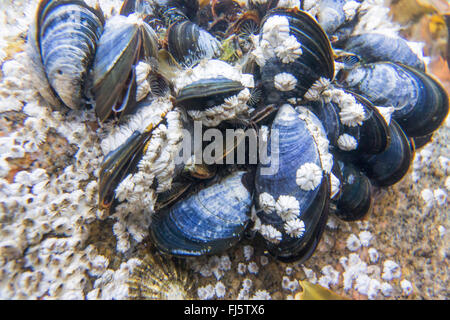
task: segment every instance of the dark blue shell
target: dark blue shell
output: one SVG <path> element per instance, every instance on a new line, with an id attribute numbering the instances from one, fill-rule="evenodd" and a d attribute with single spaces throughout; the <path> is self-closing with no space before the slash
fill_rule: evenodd
<path id="1" fill-rule="evenodd" d="M 407 136 L 396 122 L 395 120 L 391 120 L 390 126 L 391 136 L 391 142 L 388 148 L 382 153 L 370 156 L 369 155 L 365 155 L 360 158 L 359 165 L 360 167 L 376 186 L 389 186 L 394 184 L 401 180 L 406 174 L 413 160 L 415 148 L 411 138 Z"/>
<path id="2" fill-rule="evenodd" d="M 219 41 L 216 39 L 209 33 L 201 28 L 196 24 L 190 21 L 177 21 L 170 25 L 167 31 L 167 42 L 168 50 L 177 62 L 186 67 L 190 67 L 197 64 L 202 59 L 211 59 L 217 56 L 220 52 L 220 48 Z"/>
<path id="3" fill-rule="evenodd" d="M 345 153 L 341 155 L 349 159 L 364 153 L 371 154 L 375 154 L 383 152 L 389 146 L 390 140 L 390 133 L 389 128 L 384 119 L 370 101 L 355 93 L 351 93 L 364 109 L 366 117 L 361 126 L 350 127 L 342 124 L 339 116 L 340 108 L 333 102 L 326 103 L 322 101 L 311 102 L 308 108 L 317 115 L 321 121 L 330 142 L 336 152 Z M 352 151 L 343 151 L 339 149 L 337 142 L 340 135 L 346 133 L 354 137 L 358 143 L 357 149 Z"/>
<path id="4" fill-rule="evenodd" d="M 301 45 L 302 53 L 295 61 L 288 63 L 284 63 L 277 57 L 270 58 L 261 68 L 261 78 L 265 89 L 267 93 L 267 99 L 266 103 L 278 103 L 285 98 L 296 97 L 302 97 L 308 90 L 315 81 L 322 77 L 332 80 L 334 76 L 334 63 L 333 54 L 330 42 L 326 34 L 314 18 L 305 12 L 294 9 L 286 9 L 278 8 L 269 11 L 263 19 L 261 23 L 261 30 L 263 30 L 263 25 L 270 17 L 277 16 L 283 16 L 287 18 L 289 22 L 290 35 L 294 36 Z M 274 78 L 277 74 L 284 72 L 293 74 L 297 80 L 297 84 L 293 90 L 282 92 L 278 90 L 274 87 Z"/>
<path id="5" fill-rule="evenodd" d="M 169 209 L 156 213 L 150 228 L 151 239 L 160 251 L 174 255 L 185 256 L 194 256 L 220 253 L 237 243 L 240 239 L 249 221 L 249 213 L 252 199 L 251 193 L 247 188 L 244 180 L 246 172 L 235 172 L 222 181 L 204 189 L 177 203 Z"/>
<path id="6" fill-rule="evenodd" d="M 370 212 L 372 208 L 373 202 L 372 194 L 373 192 L 371 183 L 368 177 L 356 166 L 347 162 L 337 161 L 340 175 L 340 189 L 341 191 L 338 198 L 332 200 L 335 205 L 334 214 L 343 220 L 350 221 L 360 220 Z"/>
<path id="7" fill-rule="evenodd" d="M 306 127 L 306 122 L 300 119 L 298 114 L 290 105 L 285 105 L 280 108 L 271 128 L 271 134 L 268 145 L 268 156 L 270 160 L 268 164 L 258 164 L 255 183 L 255 198 L 257 214 L 263 224 L 269 224 L 282 233 L 282 240 L 277 244 L 265 241 L 270 252 L 282 261 L 305 260 L 312 254 L 320 238 L 328 214 L 329 186 L 328 175 L 323 172 L 321 183 L 314 189 L 310 191 L 303 190 L 296 184 L 296 173 L 300 166 L 306 163 L 313 163 L 322 169 L 317 145 L 313 137 Z M 289 236 L 284 229 L 284 222 L 275 211 L 267 213 L 260 209 L 259 195 L 264 192 L 270 194 L 276 201 L 281 194 L 295 197 L 298 202 L 300 210 L 299 217 L 305 224 L 305 231 L 302 237 L 296 238 Z M 274 137 L 274 130 L 278 130 L 279 144 L 278 150 L 271 149 L 271 142 Z M 279 168 L 270 174 L 262 174 L 272 166 Z"/>
<path id="8" fill-rule="evenodd" d="M 396 110 L 392 116 L 402 128 L 408 136 L 424 136 L 430 134 L 439 127 L 447 116 L 449 106 L 447 93 L 440 83 L 424 73 L 409 67 L 388 62 L 380 62 L 357 66 L 347 72 L 341 82 L 349 89 L 354 90 L 368 98 L 373 104 L 383 106 L 393 106 Z"/>
<path id="9" fill-rule="evenodd" d="M 353 36 L 348 39 L 345 45 L 345 50 L 360 55 L 366 62 L 389 61 L 399 63 L 410 66 L 422 71 L 425 71 L 425 66 L 423 61 L 413 52 L 404 39 L 391 37 L 383 34 L 363 34 L 359 35 Z"/>

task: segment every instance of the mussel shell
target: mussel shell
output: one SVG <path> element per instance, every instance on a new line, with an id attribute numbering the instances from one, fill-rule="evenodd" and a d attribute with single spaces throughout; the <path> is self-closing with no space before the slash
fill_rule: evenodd
<path id="1" fill-rule="evenodd" d="M 420 104 L 418 102 L 414 108 L 414 112 L 407 113 L 402 110 L 398 110 L 394 112 L 393 117 L 402 128 L 408 136 L 414 137 L 427 135 L 438 129 L 447 116 L 449 108 L 449 102 L 448 93 L 441 84 L 441 83 L 429 75 L 413 68 L 406 66 L 401 66 L 417 80 L 417 84 L 424 89 L 420 90 L 421 96 Z"/>
<path id="2" fill-rule="evenodd" d="M 347 162 L 337 161 L 339 165 L 342 174 L 341 187 L 341 192 L 338 198 L 333 201 L 335 208 L 332 212 L 338 217 L 343 220 L 350 221 L 360 220 L 371 211 L 373 204 L 373 189 L 369 178 L 356 167 L 352 164 Z"/>
<path id="3" fill-rule="evenodd" d="M 331 101 L 327 103 L 322 101 L 316 101 L 309 103 L 309 108 L 321 121 L 331 145 L 333 146 L 335 151 L 340 153 L 340 156 L 344 157 L 350 160 L 355 157 L 357 157 L 361 154 L 375 154 L 383 152 L 389 146 L 390 140 L 390 133 L 389 128 L 384 119 L 371 102 L 362 96 L 351 92 L 347 92 L 352 94 L 356 100 L 363 107 L 366 117 L 361 126 L 350 127 L 342 124 L 339 116 L 340 109 L 335 103 Z M 350 135 L 356 139 L 358 144 L 356 149 L 351 151 L 344 151 L 340 150 L 337 142 L 340 136 L 345 133 Z"/>
<path id="4" fill-rule="evenodd" d="M 131 16 L 126 17 L 118 15 L 108 20 L 103 34 L 100 39 L 94 62 L 92 75 L 93 85 L 92 92 L 94 96 L 96 113 L 101 121 L 106 120 L 114 110 L 117 112 L 126 112 L 128 107 L 126 98 L 131 99 L 135 97 L 135 92 L 128 92 L 135 83 L 132 70 L 140 59 L 147 60 L 157 56 L 158 43 L 156 34 L 146 22 Z M 123 105 L 117 109 L 116 105 Z"/>
<path id="5" fill-rule="evenodd" d="M 312 101 L 308 104 L 308 109 L 312 111 L 320 120 L 325 131 L 328 139 L 331 145 L 336 146 L 340 135 L 344 133 L 344 129 L 343 125 L 340 121 L 339 112 L 339 108 L 332 102 L 327 103 L 322 100 Z"/>
<path id="6" fill-rule="evenodd" d="M 390 132 L 389 127 L 382 116 L 371 102 L 362 96 L 355 94 L 353 94 L 357 101 L 363 106 L 366 116 L 366 118 L 361 126 L 359 126 L 359 132 L 358 146 L 355 152 L 359 154 L 363 153 L 372 154 L 377 154 L 386 150 L 390 143 Z"/>
<path id="7" fill-rule="evenodd" d="M 414 53 L 403 38 L 396 38 L 382 34 L 371 33 L 369 34 L 363 34 L 352 36 L 345 42 L 345 50 L 360 55 L 366 62 L 389 61 L 406 65 L 415 68 L 424 72 L 425 68 L 424 62 Z"/>
<path id="8" fill-rule="evenodd" d="M 431 133 L 439 127 L 447 116 L 449 105 L 448 96 L 441 84 L 430 76 L 422 72 L 410 67 L 389 62 L 380 62 L 376 63 L 368 64 L 358 66 L 346 72 L 342 78 L 342 83 L 351 90 L 354 90 L 368 98 L 371 102 L 377 105 L 388 106 L 392 106 L 396 109 L 392 116 L 402 128 L 408 136 L 423 136 Z"/>
<path id="9" fill-rule="evenodd" d="M 224 103 L 224 100 L 239 93 L 244 87 L 241 82 L 232 80 L 224 77 L 219 77 L 215 78 L 201 79 L 183 87 L 178 94 L 175 101 L 175 105 L 183 106 L 187 110 L 204 110 Z"/>
<path id="10" fill-rule="evenodd" d="M 111 206 L 115 196 L 115 189 L 126 176 L 137 169 L 137 165 L 143 154 L 142 151 L 151 135 L 146 133 L 135 131 L 125 142 L 116 149 L 108 153 L 103 160 L 99 174 L 99 206 L 102 208 L 107 208 Z"/>
<path id="11" fill-rule="evenodd" d="M 295 9 L 288 9 L 278 8 L 269 11 L 263 19 L 261 23 L 261 30 L 263 30 L 264 23 L 271 17 L 276 16 L 282 16 L 287 18 L 289 22 L 290 35 L 294 36 L 301 45 L 302 54 L 294 61 L 289 63 L 284 63 L 277 57 L 269 58 L 261 68 L 261 76 L 263 84 L 268 94 L 269 103 L 279 103 L 280 99 L 292 97 L 302 97 L 317 80 L 322 77 L 332 80 L 334 76 L 334 62 L 332 49 L 328 38 L 326 34 L 314 18 L 305 12 Z M 294 89 L 289 91 L 283 92 L 277 90 L 274 85 L 274 79 L 276 75 L 283 72 L 290 73 L 298 80 Z"/>
<path id="12" fill-rule="evenodd" d="M 150 235 L 153 242 L 161 252 L 179 256 L 194 256 L 220 253 L 236 244 L 240 240 L 249 221 L 249 213 L 252 200 L 251 193 L 247 188 L 246 178 L 246 172 L 235 172 L 221 181 L 202 190 L 177 203 L 170 208 L 156 213 L 150 227 Z"/>
<path id="13" fill-rule="evenodd" d="M 190 67 L 196 64 L 200 59 L 211 59 L 217 56 L 220 52 L 220 43 L 210 34 L 191 21 L 177 21 L 171 25 L 167 31 L 167 49 L 169 52 L 179 64 Z"/>
<path id="14" fill-rule="evenodd" d="M 296 173 L 299 168 L 306 163 L 312 163 L 322 168 L 319 152 L 314 138 L 307 128 L 305 121 L 300 119 L 298 114 L 290 105 L 284 105 L 280 109 L 272 124 L 271 133 L 268 144 L 268 156 L 272 158 L 268 164 L 258 163 L 255 181 L 255 191 L 257 215 L 260 219 L 262 224 L 268 224 L 275 228 L 282 233 L 282 240 L 276 244 L 266 240 L 267 249 L 281 261 L 291 261 L 295 260 L 304 261 L 312 254 L 321 236 L 328 212 L 328 203 L 330 190 L 328 174 L 323 173 L 321 183 L 309 192 L 302 189 L 296 184 Z M 305 223 L 305 233 L 300 237 L 291 237 L 284 230 L 284 222 L 274 210 L 267 213 L 262 210 L 258 195 L 263 193 L 267 193 L 273 197 L 275 201 L 282 195 L 293 196 L 299 203 L 299 218 Z M 271 150 L 271 142 L 274 130 L 278 130 L 278 150 Z M 279 168 L 270 174 L 261 170 L 270 170 L 270 166 Z"/>
<path id="15" fill-rule="evenodd" d="M 174 8 L 184 14 L 188 19 L 192 20 L 195 18 L 200 7 L 200 1 L 196 0 L 168 0 L 167 3 L 167 7 L 172 8 Z"/>
<path id="16" fill-rule="evenodd" d="M 415 137 L 413 138 L 415 147 L 417 149 L 419 149 L 423 147 L 427 144 L 431 142 L 433 139 L 433 133 L 430 133 L 430 134 L 423 136 L 419 137 Z"/>
<path id="17" fill-rule="evenodd" d="M 391 142 L 388 148 L 382 153 L 370 156 L 366 155 L 361 156 L 359 165 L 365 174 L 370 178 L 372 183 L 381 187 L 393 185 L 402 179 L 406 175 L 413 160 L 415 148 L 413 140 L 406 135 L 396 121 L 392 119 L 390 124 Z"/>
<path id="18" fill-rule="evenodd" d="M 45 0 L 40 2 L 37 12 L 35 22 L 31 25 L 28 35 L 28 51 L 36 76 L 36 87 L 44 98 L 52 105 L 64 105 L 72 109 L 79 109 L 84 103 L 85 94 L 86 76 L 94 56 L 98 40 L 103 30 L 104 19 L 102 11 L 90 7 L 83 1 L 73 0 L 67 1 Z"/>

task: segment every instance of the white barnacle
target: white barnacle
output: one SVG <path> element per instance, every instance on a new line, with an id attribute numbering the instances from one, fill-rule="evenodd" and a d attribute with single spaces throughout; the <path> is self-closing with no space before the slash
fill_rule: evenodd
<path id="1" fill-rule="evenodd" d="M 300 1 L 298 0 L 279 0 L 277 4 L 277 7 L 280 8 L 300 8 Z"/>
<path id="2" fill-rule="evenodd" d="M 322 169 L 314 163 L 305 163 L 297 170 L 296 175 L 296 182 L 298 186 L 302 189 L 306 191 L 314 190 L 321 182 L 322 178 Z"/>
<path id="3" fill-rule="evenodd" d="M 286 232 L 289 236 L 298 238 L 302 237 L 305 231 L 305 225 L 303 221 L 299 219 L 288 220 L 284 225 L 284 228 Z"/>
<path id="4" fill-rule="evenodd" d="M 225 285 L 221 282 L 217 282 L 214 289 L 215 289 L 215 293 L 218 298 L 222 298 L 224 297 L 226 293 L 226 289 Z"/>
<path id="5" fill-rule="evenodd" d="M 342 124 L 353 127 L 361 125 L 366 118 L 364 108 L 361 104 L 357 102 L 354 96 L 340 89 L 331 90 L 331 100 L 338 105 L 341 110 L 339 114 L 340 120 Z"/>
<path id="6" fill-rule="evenodd" d="M 260 44 L 256 45 L 255 49 L 251 52 L 251 54 L 255 60 L 256 63 L 260 66 L 261 66 L 265 65 L 266 61 L 271 55 L 266 56 L 266 51 L 264 47 Z"/>
<path id="7" fill-rule="evenodd" d="M 285 16 L 275 15 L 267 19 L 267 20 L 264 24 L 263 28 L 259 42 L 251 40 L 255 42 L 255 48 L 251 53 L 259 66 L 263 66 L 267 60 L 275 56 L 275 49 L 283 45 L 284 41 L 289 38 L 289 31 L 290 33 L 289 22 Z"/>
<path id="8" fill-rule="evenodd" d="M 273 211 L 275 208 L 275 199 L 269 193 L 265 192 L 264 192 L 259 195 L 259 204 L 261 208 L 265 213 L 269 213 Z"/>
<path id="9" fill-rule="evenodd" d="M 439 188 L 439 189 L 434 190 L 433 193 L 434 197 L 436 201 L 439 206 L 443 206 L 447 201 L 447 194 L 445 191 L 445 190 Z"/>
<path id="10" fill-rule="evenodd" d="M 264 238 L 268 241 L 276 244 L 280 242 L 282 240 L 282 236 L 281 232 L 277 230 L 277 229 L 270 225 L 261 225 L 259 231 Z"/>
<path id="11" fill-rule="evenodd" d="M 269 293 L 265 290 L 257 290 L 253 296 L 252 295 L 251 300 L 270 300 L 272 299 Z"/>
<path id="12" fill-rule="evenodd" d="M 280 58 L 283 63 L 289 63 L 294 61 L 303 53 L 301 48 L 301 44 L 297 41 L 296 37 L 291 35 L 286 39 L 283 41 L 282 45 L 279 46 L 275 48 L 275 52 L 278 58 Z"/>
<path id="13" fill-rule="evenodd" d="M 400 283 L 400 285 L 402 289 L 402 293 L 408 296 L 409 294 L 410 296 L 413 292 L 413 287 L 410 281 L 403 279 Z"/>
<path id="14" fill-rule="evenodd" d="M 259 270 L 259 268 L 257 264 L 255 263 L 257 262 L 250 262 L 248 265 L 248 269 L 249 273 L 254 274 L 258 274 Z"/>
<path id="15" fill-rule="evenodd" d="M 139 101 L 145 98 L 151 90 L 149 81 L 147 80 L 149 75 L 152 70 L 152 69 L 151 65 L 145 62 L 141 61 L 136 65 L 135 71 L 136 69 L 136 101 Z"/>
<path id="16" fill-rule="evenodd" d="M 213 126 L 217 126 L 220 122 L 236 117 L 237 115 L 245 113 L 249 111 L 249 107 L 247 104 L 248 100 L 252 97 L 249 88 L 245 88 L 236 95 L 226 98 L 223 104 L 219 105 L 209 108 L 204 111 L 193 110 L 189 110 L 188 113 L 190 117 L 197 121 L 201 121 L 206 126 L 212 127 Z"/>
<path id="17" fill-rule="evenodd" d="M 310 100 L 313 101 L 318 100 L 321 96 L 322 92 L 328 88 L 331 82 L 331 80 L 327 78 L 321 77 L 319 79 L 315 81 L 305 94 L 304 97 L 306 100 Z"/>
<path id="18" fill-rule="evenodd" d="M 297 79 L 291 74 L 286 72 L 283 72 L 276 75 L 275 74 L 274 81 L 274 85 L 277 90 L 282 91 L 289 91 L 294 89 L 297 83 Z"/>
<path id="19" fill-rule="evenodd" d="M 352 20 L 355 16 L 361 4 L 358 2 L 351 0 L 352 1 L 348 1 L 344 4 L 343 9 L 345 15 L 346 21 Z"/>
<path id="20" fill-rule="evenodd" d="M 351 251 L 356 251 L 361 247 L 361 243 L 359 239 L 355 234 L 351 234 L 347 239 L 346 244 L 347 244 L 347 248 Z"/>
<path id="21" fill-rule="evenodd" d="M 364 109 L 362 105 L 356 102 L 355 103 L 345 104 L 345 105 L 341 107 L 341 110 L 339 114 L 340 118 L 342 124 L 352 127 L 354 127 L 362 124 L 366 117 Z"/>
<path id="22" fill-rule="evenodd" d="M 287 17 L 279 15 L 275 15 L 268 18 L 264 24 L 262 32 L 262 39 L 267 40 L 271 47 L 275 48 L 283 43 L 283 41 L 289 37 L 290 28 L 289 27 L 289 22 Z"/>
<path id="23" fill-rule="evenodd" d="M 299 203 L 297 199 L 295 197 L 287 195 L 280 195 L 275 205 L 275 207 L 277 214 L 281 217 L 283 221 L 287 221 L 295 219 L 299 214 Z"/>
<path id="24" fill-rule="evenodd" d="M 345 134 L 340 135 L 337 141 L 338 147 L 342 150 L 347 151 L 351 151 L 356 149 L 358 145 L 357 140 L 352 136 L 348 134 L 344 133 Z"/>

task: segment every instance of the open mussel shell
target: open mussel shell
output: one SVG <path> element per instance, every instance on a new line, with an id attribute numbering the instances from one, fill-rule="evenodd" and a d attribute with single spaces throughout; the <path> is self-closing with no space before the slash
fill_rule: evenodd
<path id="1" fill-rule="evenodd" d="M 406 135 L 395 120 L 391 120 L 390 126 L 391 136 L 391 142 L 388 148 L 382 153 L 370 156 L 366 155 L 361 156 L 359 165 L 362 170 L 371 180 L 375 185 L 383 187 L 393 185 L 402 179 L 406 174 L 413 160 L 415 148 L 413 140 Z"/>
<path id="2" fill-rule="evenodd" d="M 220 253 L 236 244 L 240 240 L 249 221 L 249 213 L 252 200 L 251 189 L 246 181 L 247 173 L 239 170 L 218 182 L 193 194 L 186 198 L 174 204 L 171 208 L 155 213 L 150 229 L 150 234 L 152 241 L 161 252 L 179 256 L 194 256 Z"/>
<path id="3" fill-rule="evenodd" d="M 261 22 L 260 48 L 255 50 L 261 69 L 261 77 L 263 85 L 267 93 L 267 103 L 279 103 L 280 100 L 292 97 L 298 98 L 303 96 L 318 79 L 323 78 L 331 80 L 334 76 L 334 60 L 331 45 L 327 36 L 315 19 L 305 12 L 295 9 L 284 9 L 278 8 L 269 11 Z"/>
<path id="4" fill-rule="evenodd" d="M 134 68 L 139 60 L 149 60 L 157 56 L 158 45 L 157 36 L 150 26 L 141 19 L 134 15 L 126 17 L 118 15 L 108 20 L 103 34 L 100 39 L 93 66 L 92 79 L 93 84 L 92 93 L 94 97 L 96 114 L 102 122 L 105 120 L 114 112 L 123 114 L 132 109 L 135 103 L 136 93 L 136 73 Z"/>
<path id="5" fill-rule="evenodd" d="M 437 129 L 442 123 L 448 114 L 449 102 L 447 93 L 440 83 L 428 75 L 420 71 L 410 67 L 389 62 L 379 62 L 375 63 L 359 65 L 354 68 L 343 73 L 341 81 L 346 87 L 363 95 L 376 105 L 388 106 L 392 106 L 396 109 L 392 116 L 402 128 L 408 136 L 414 137 L 428 135 Z"/>
<path id="6" fill-rule="evenodd" d="M 90 7 L 83 1 L 79 0 L 64 1 L 56 0 L 45 0 L 40 2 L 35 21 L 30 28 L 28 36 L 28 53 L 36 76 L 34 80 L 36 87 L 42 96 L 51 104 L 55 106 L 62 104 L 72 109 L 79 109 L 84 105 L 85 97 L 86 77 L 96 50 L 97 43 L 103 30 L 104 18 L 101 11 Z"/>
<path id="7" fill-rule="evenodd" d="M 304 261 L 312 255 L 321 236 L 328 215 L 328 203 L 330 191 L 329 178 L 322 169 L 318 147 L 304 120 L 300 119 L 299 114 L 289 105 L 283 105 L 279 110 L 272 124 L 268 147 L 268 161 L 263 160 L 258 165 L 255 180 L 255 193 L 256 213 L 260 223 L 258 230 L 264 239 L 269 252 L 282 261 Z"/>
<path id="8" fill-rule="evenodd" d="M 365 216 L 371 211 L 373 203 L 373 196 L 372 198 L 373 190 L 369 178 L 354 165 L 348 162 L 337 161 L 341 175 L 340 183 L 341 183 L 340 187 L 341 191 L 337 198 L 332 200 L 332 212 L 338 217 L 343 220 L 350 221 L 354 221 L 362 219 Z"/>
<path id="9" fill-rule="evenodd" d="M 424 72 L 425 68 L 424 62 L 416 55 L 408 45 L 406 40 L 402 38 L 394 37 L 383 34 L 370 33 L 368 34 L 362 34 L 349 37 L 345 43 L 344 48 L 347 51 L 352 52 L 362 57 L 366 62 L 389 61 L 406 65 L 415 68 Z"/>
<path id="10" fill-rule="evenodd" d="M 167 35 L 167 50 L 180 65 L 189 67 L 194 65 L 202 59 L 212 59 L 220 54 L 220 42 L 210 34 L 191 21 L 185 20 L 187 21 L 178 21 L 174 23 L 168 28 Z"/>
<path id="11" fill-rule="evenodd" d="M 204 110 L 224 103 L 225 99 L 238 94 L 244 87 L 241 82 L 222 77 L 218 77 L 216 78 L 209 78 L 196 81 L 182 88 L 176 97 L 175 104 L 183 107 L 187 110 Z"/>

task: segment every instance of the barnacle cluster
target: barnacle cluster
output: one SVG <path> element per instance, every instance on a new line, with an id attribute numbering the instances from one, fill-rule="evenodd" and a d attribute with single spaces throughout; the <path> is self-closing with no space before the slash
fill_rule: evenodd
<path id="1" fill-rule="evenodd" d="M 7 200 L 1 203 L 6 212 L 16 212 L 24 217 L 9 226 L 1 246 L 5 272 L 14 277 L 15 259 L 27 251 L 26 265 L 31 271 L 20 275 L 25 286 L 3 291 L 6 296 L 21 296 L 77 298 L 192 298 L 191 283 L 177 266 L 152 257 L 144 259 L 131 258 L 119 265 L 89 243 L 93 232 L 87 225 L 108 219 L 109 232 L 115 235 L 114 251 L 127 254 L 137 245 L 149 241 L 160 253 L 179 256 L 203 256 L 189 261 L 195 272 L 218 279 L 217 285 L 198 286 L 197 296 L 202 298 L 229 297 L 221 279 L 232 264 L 225 252 L 241 240 L 246 233 L 256 237 L 244 251 L 245 264 L 237 264 L 238 273 L 256 275 L 267 263 L 265 253 L 258 264 L 249 260 L 254 246 L 279 260 L 304 264 L 318 249 L 326 226 L 341 225 L 331 215 L 346 221 L 357 221 L 373 210 L 374 186 L 391 186 L 405 177 L 417 149 L 429 141 L 448 113 L 448 96 L 441 84 L 425 72 L 424 61 L 402 37 L 385 35 L 398 33 L 395 25 L 384 20 L 386 13 L 376 1 L 321 0 L 317 1 L 226 1 L 198 2 L 194 0 L 129 1 L 107 8 L 91 1 L 41 0 L 29 28 L 26 53 L 20 52 L 11 62 L 2 64 L 4 75 L 13 75 L 3 84 L 29 93 L 25 101 L 45 100 L 49 108 L 12 100 L 10 110 L 18 109 L 27 115 L 22 131 L 9 141 L 12 146 L 1 160 L 3 178 L 9 174 L 7 159 L 24 157 L 26 152 L 39 152 L 48 136 L 64 137 L 79 148 L 66 158 L 75 158 L 62 174 L 39 169 L 16 172 L 13 184 L 2 182 Z M 344 291 L 352 287 L 373 299 L 380 289 L 390 296 L 389 284 L 369 277 L 374 271 L 355 254 L 342 260 Z M 231 145 L 218 143 L 219 134 L 235 128 L 256 129 L 256 144 L 267 147 L 269 162 L 258 154 L 257 161 L 222 166 L 228 156 L 248 144 L 241 135 Z M 340 272 L 325 266 L 319 279 L 304 265 L 301 272 L 310 280 L 326 287 L 337 284 Z M 363 231 L 344 240 L 350 252 L 369 246 L 371 235 Z M 251 293 L 253 282 L 246 278 L 237 298 L 271 298 L 270 293 L 262 289 Z M 399 278 L 398 265 L 388 259 L 378 277 L 386 281 Z M 287 268 L 282 287 L 293 294 L 300 287 Z M 214 148 L 214 163 L 202 163 L 196 156 Z M 216 138 L 209 146 L 195 136 L 200 123 L 200 134 Z M 405 292 L 411 292 L 411 284 L 404 278 L 400 285 Z M 377 250 L 368 250 L 371 262 L 379 261 Z M 15 230 L 24 230 L 19 243 L 13 241 Z M 91 287 L 80 270 L 96 280 Z M 16 70 L 23 70 L 24 78 L 18 79 Z M 169 271 L 152 267 L 165 264 Z M 247 152 L 243 158 L 249 160 L 252 155 Z M 35 220 L 27 215 L 35 211 Z"/>

